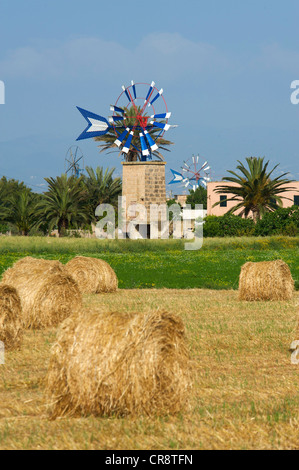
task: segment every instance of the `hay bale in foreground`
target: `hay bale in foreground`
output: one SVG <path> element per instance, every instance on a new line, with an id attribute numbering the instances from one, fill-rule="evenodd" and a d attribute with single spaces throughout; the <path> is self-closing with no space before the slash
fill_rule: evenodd
<path id="1" fill-rule="evenodd" d="M 18 294 L 16 290 L 12 287 L 5 285 L 0 285 L 0 341 L 4 343 L 5 350 L 18 349 L 21 343 L 23 335 L 23 330 L 21 322 L 21 302 Z"/>
<path id="2" fill-rule="evenodd" d="M 76 281 L 81 292 L 85 294 L 116 292 L 118 286 L 118 280 L 114 271 L 108 263 L 101 259 L 89 257 L 77 256 L 68 262 L 65 266 L 68 272 Z"/>
<path id="3" fill-rule="evenodd" d="M 62 264 L 58 261 L 51 261 L 31 258 L 27 257 L 15 263 L 13 267 L 7 270 L 3 275 L 2 282 L 15 288 L 20 296 L 22 308 L 22 321 L 24 328 L 31 328 L 40 329 L 51 326 L 55 326 L 82 307 L 82 296 L 74 279 L 67 273 Z"/>
<path id="4" fill-rule="evenodd" d="M 61 325 L 58 333 L 57 340 L 52 349 L 50 364 L 46 379 L 46 392 L 52 420 L 59 416 L 84 416 L 92 414 L 98 416 L 152 415 L 175 414 L 184 408 L 190 394 L 191 384 L 191 365 L 186 342 L 184 325 L 180 318 L 164 311 L 156 311 L 145 314 L 103 313 L 86 311 L 84 315 L 72 316 Z"/>
<path id="5" fill-rule="evenodd" d="M 239 300 L 252 301 L 274 301 L 289 300 L 292 298 L 294 290 L 294 282 L 288 265 L 281 260 L 275 260 L 277 261 L 255 263 L 249 262 L 242 266 L 239 282 Z"/>

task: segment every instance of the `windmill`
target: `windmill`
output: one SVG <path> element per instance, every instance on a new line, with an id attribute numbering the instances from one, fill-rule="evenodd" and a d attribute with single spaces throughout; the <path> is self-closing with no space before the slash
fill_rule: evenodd
<path id="1" fill-rule="evenodd" d="M 136 83 L 132 81 L 129 87 L 122 86 L 122 92 L 117 99 L 114 105 L 109 108 L 112 114 L 108 119 L 81 108 L 77 107 L 80 112 L 87 122 L 88 126 L 80 135 L 77 140 L 85 139 L 104 135 L 111 130 L 115 135 L 114 145 L 118 147 L 125 158 L 130 151 L 135 151 L 138 155 L 141 161 L 151 160 L 153 156 L 158 157 L 161 161 L 163 158 L 158 152 L 159 142 L 169 129 L 178 126 L 168 124 L 171 114 L 168 110 L 166 102 L 163 94 L 163 89 L 158 90 L 155 86 L 155 82 L 147 83 Z"/>
<path id="2" fill-rule="evenodd" d="M 70 174 L 76 177 L 79 178 L 84 170 L 84 158 L 82 151 L 78 146 L 71 146 L 68 150 L 65 157 L 65 174 L 72 173 Z M 80 161 L 83 167 L 83 168 L 80 168 L 80 162 L 79 164 Z"/>
<path id="3" fill-rule="evenodd" d="M 178 183 L 183 184 L 186 189 L 193 189 L 194 192 L 200 186 L 207 187 L 207 183 L 211 180 L 209 171 L 210 169 L 208 162 L 198 155 L 196 156 L 193 155 L 189 160 L 185 161 L 181 167 L 181 171 L 179 172 L 172 169 L 171 170 L 173 177 L 169 184 L 174 184 Z M 203 159 L 204 163 L 201 163 Z"/>

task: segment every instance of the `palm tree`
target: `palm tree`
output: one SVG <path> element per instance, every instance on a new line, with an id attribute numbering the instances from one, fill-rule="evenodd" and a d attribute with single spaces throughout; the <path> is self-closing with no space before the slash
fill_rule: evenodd
<path id="1" fill-rule="evenodd" d="M 86 194 L 88 210 L 88 214 L 92 222 L 95 221 L 95 209 L 100 204 L 110 204 L 117 208 L 118 196 L 121 195 L 122 188 L 121 177 L 113 178 L 113 175 L 115 168 L 103 170 L 103 167 L 97 167 L 95 171 L 92 167 L 85 167 L 88 176 L 84 175 L 83 179 L 86 190 Z"/>
<path id="2" fill-rule="evenodd" d="M 267 170 L 269 162 L 264 163 L 264 158 L 251 157 L 246 159 L 248 169 L 239 160 L 237 168 L 241 173 L 240 175 L 232 171 L 228 171 L 233 177 L 224 177 L 223 181 L 234 183 L 234 185 L 221 185 L 216 187 L 216 192 L 233 196 L 228 198 L 227 201 L 233 201 L 237 204 L 227 213 L 233 213 L 241 209 L 240 216 L 248 217 L 251 212 L 255 223 L 267 212 L 271 212 L 277 209 L 277 205 L 282 207 L 282 199 L 290 199 L 280 195 L 295 188 L 290 187 L 285 185 L 294 181 L 284 178 L 289 173 L 284 173 L 276 178 L 271 179 L 271 175 L 279 165 L 276 165 L 269 173 Z M 219 200 L 213 207 L 220 204 Z"/>
<path id="3" fill-rule="evenodd" d="M 122 145 L 120 150 L 114 142 L 118 138 L 112 126 L 105 135 L 94 137 L 95 141 L 102 142 L 99 146 L 101 152 L 107 151 L 112 149 L 112 153 L 114 150 L 120 154 L 122 154 Z M 134 107 L 129 108 L 126 114 L 128 118 L 123 121 L 118 121 L 114 123 L 115 128 L 122 132 L 125 127 L 129 126 L 133 127 L 136 122 L 136 115 L 142 111 L 140 106 L 135 109 Z M 128 154 L 123 154 L 126 161 L 136 161 L 141 160 L 142 155 L 138 148 L 140 147 L 139 132 L 135 131 L 133 137 L 131 146 Z M 156 140 L 157 144 L 161 150 L 170 151 L 167 147 L 174 143 L 161 137 Z M 156 139 L 156 135 L 162 130 L 154 127 L 148 131 L 154 140 Z M 152 155 L 160 160 L 164 160 L 164 158 L 160 152 L 157 149 Z M 145 117 L 149 116 L 143 115 Z"/>
<path id="4" fill-rule="evenodd" d="M 85 195 L 82 177 L 77 179 L 74 175 L 68 178 L 66 174 L 62 174 L 60 177 L 54 178 L 45 178 L 45 180 L 48 184 L 48 190 L 44 195 L 43 200 L 37 205 L 36 215 L 38 218 L 37 226 L 39 226 L 47 220 L 49 231 L 56 227 L 57 227 L 59 236 L 63 236 L 68 228 L 71 226 L 78 227 L 83 224 L 87 223 L 88 219 L 85 201 Z"/>
<path id="5" fill-rule="evenodd" d="M 7 222 L 11 223 L 22 235 L 27 236 L 30 230 L 34 227 L 35 223 L 35 217 L 36 195 L 33 194 L 30 189 L 26 187 L 22 187 L 14 196 L 9 196 L 7 199 L 7 203 L 6 207 L 3 207 L 1 211 L 0 216 L 2 218 Z"/>

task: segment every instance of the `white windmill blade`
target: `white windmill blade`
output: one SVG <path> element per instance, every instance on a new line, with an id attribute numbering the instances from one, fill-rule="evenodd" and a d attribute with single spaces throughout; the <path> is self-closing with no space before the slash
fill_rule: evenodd
<path id="1" fill-rule="evenodd" d="M 203 165 L 201 167 L 199 171 L 203 170 L 204 168 L 208 163 L 208 161 L 205 161 Z"/>

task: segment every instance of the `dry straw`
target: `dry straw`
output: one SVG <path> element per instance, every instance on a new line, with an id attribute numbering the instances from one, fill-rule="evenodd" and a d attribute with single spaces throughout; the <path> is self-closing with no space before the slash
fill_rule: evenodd
<path id="1" fill-rule="evenodd" d="M 61 416 L 86 416 L 92 414 L 98 416 L 152 415 L 175 414 L 184 408 L 189 397 L 192 382 L 191 373 L 192 369 L 187 348 L 184 325 L 180 318 L 164 311 L 156 311 L 145 314 L 104 313 L 99 311 L 86 311 L 84 315 L 72 316 L 61 325 L 56 342 L 53 347 L 46 383 L 47 398 L 52 419 Z"/>
<path id="2" fill-rule="evenodd" d="M 33 328 L 40 329 L 58 324 L 82 306 L 82 297 L 77 285 L 59 261 L 51 261 L 27 257 L 15 263 L 13 267 L 7 270 L 3 275 L 2 282 L 15 288 L 20 296 L 22 307 L 22 320 L 24 328 Z"/>
<path id="3" fill-rule="evenodd" d="M 23 334 L 22 335 L 23 330 L 21 322 L 21 302 L 18 294 L 16 290 L 12 287 L 2 284 L 0 287 L 0 341 L 4 344 L 5 350 L 15 349 L 19 348 L 22 340 Z"/>
<path id="4" fill-rule="evenodd" d="M 65 265 L 68 272 L 76 281 L 81 292 L 85 294 L 116 292 L 118 286 L 118 282 L 116 274 L 109 264 L 103 260 L 89 257 L 77 256 L 71 260 Z"/>
<path id="5" fill-rule="evenodd" d="M 294 282 L 288 265 L 281 260 L 275 260 L 277 261 L 255 263 L 249 262 L 242 266 L 239 282 L 239 300 L 252 301 L 274 301 L 289 300 L 292 298 L 294 290 Z"/>

